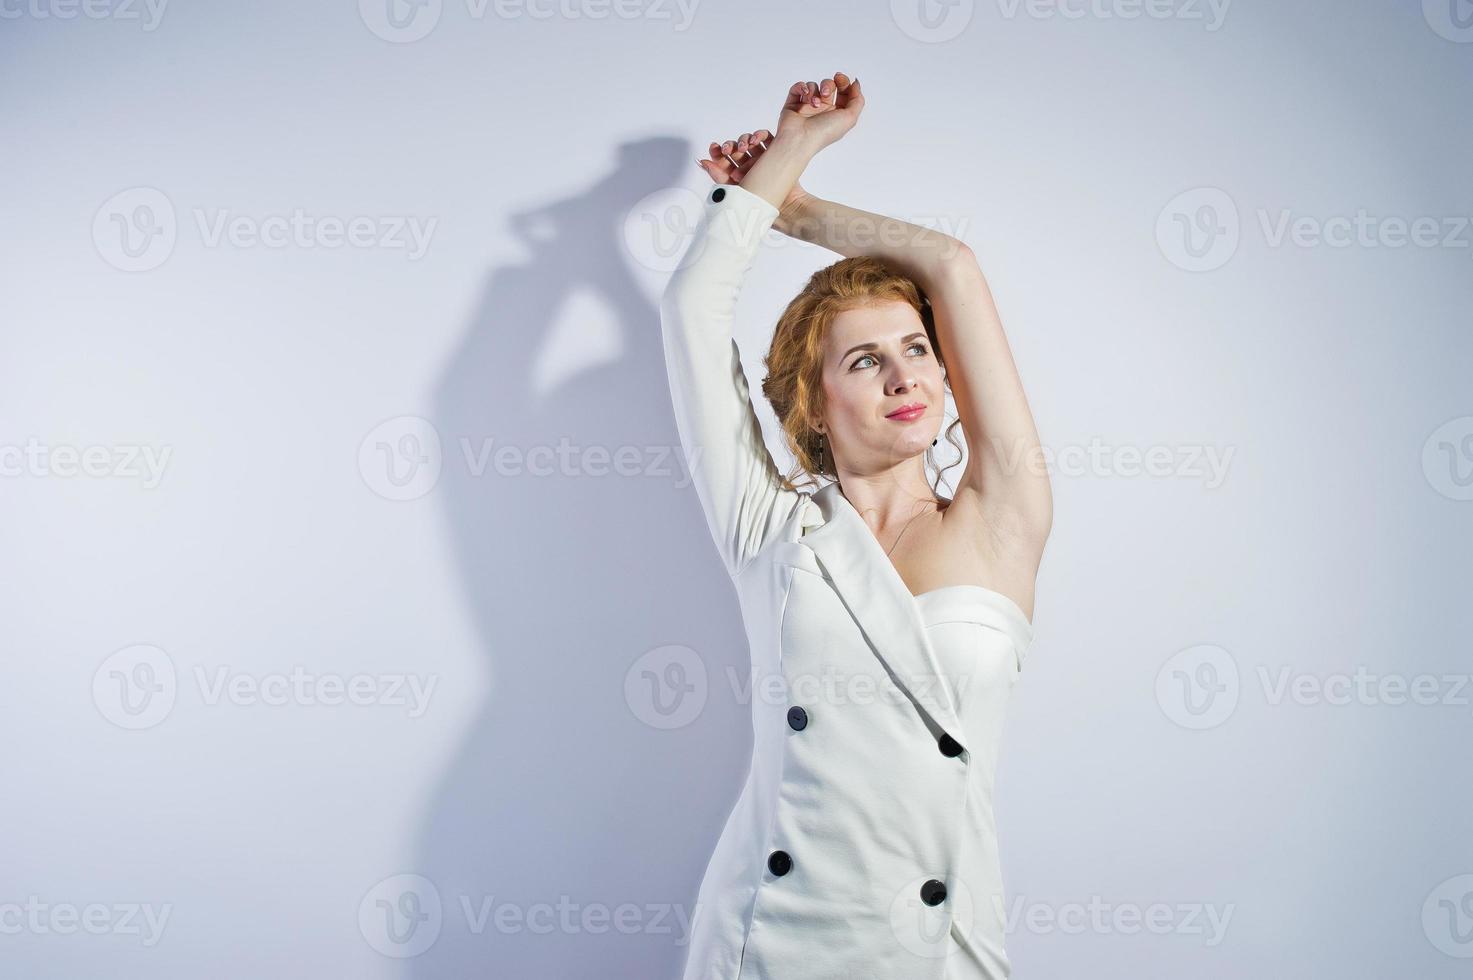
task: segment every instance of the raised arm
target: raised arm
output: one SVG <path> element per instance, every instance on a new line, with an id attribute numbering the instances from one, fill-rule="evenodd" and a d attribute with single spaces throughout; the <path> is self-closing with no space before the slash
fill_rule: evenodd
<path id="1" fill-rule="evenodd" d="M 826 79 L 822 85 L 794 84 L 780 116 L 777 136 L 770 138 L 758 164 L 755 155 L 741 154 L 743 162 L 704 167 L 718 185 L 706 193 L 702 216 L 690 245 L 662 295 L 661 308 L 663 343 L 677 427 L 707 523 L 729 575 L 736 576 L 791 515 L 803 495 L 783 487 L 781 475 L 766 449 L 732 330 L 739 293 L 764 237 L 812 156 L 851 128 L 859 110 L 836 111 L 836 81 Z"/>
<path id="2" fill-rule="evenodd" d="M 787 518 L 798 502 L 798 493 L 781 487 L 781 477 L 765 446 L 733 334 L 734 315 L 740 289 L 778 209 L 773 204 L 737 185 L 708 191 L 702 217 L 686 253 L 663 293 L 660 307 L 665 358 L 677 428 L 708 526 L 729 574 L 735 577 Z"/>
<path id="3" fill-rule="evenodd" d="M 774 226 L 783 233 L 848 256 L 875 256 L 915 280 L 929 298 L 950 382 L 967 441 L 968 463 L 959 481 L 957 499 L 979 507 L 991 528 L 1006 527 L 1016 538 L 1040 548 L 1052 525 L 1052 493 L 1036 427 L 989 285 L 971 249 L 959 239 L 896 218 L 879 215 L 815 197 L 796 185 L 784 202 Z"/>

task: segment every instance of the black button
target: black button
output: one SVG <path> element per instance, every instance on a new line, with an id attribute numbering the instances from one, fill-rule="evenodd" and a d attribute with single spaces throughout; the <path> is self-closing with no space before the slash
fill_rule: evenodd
<path id="1" fill-rule="evenodd" d="M 805 709 L 800 706 L 793 706 L 788 709 L 787 718 L 789 726 L 796 731 L 801 731 L 805 729 L 808 722 L 808 718 Z"/>
<path id="2" fill-rule="evenodd" d="M 944 756 L 950 757 L 954 757 L 958 755 L 963 751 L 963 747 L 948 734 L 943 734 L 938 744 L 941 752 Z"/>
<path id="3" fill-rule="evenodd" d="M 770 855 L 767 862 L 769 870 L 776 876 L 784 876 L 791 870 L 792 864 L 791 856 L 785 850 L 775 850 Z"/>
<path id="4" fill-rule="evenodd" d="M 724 199 L 726 193 L 725 189 L 721 187 L 716 187 L 711 194 L 711 200 L 714 202 L 719 202 Z"/>
<path id="5" fill-rule="evenodd" d="M 929 879 L 921 886 L 920 893 L 923 902 L 929 906 L 939 905 L 946 897 L 947 891 L 943 882 L 935 879 Z"/>

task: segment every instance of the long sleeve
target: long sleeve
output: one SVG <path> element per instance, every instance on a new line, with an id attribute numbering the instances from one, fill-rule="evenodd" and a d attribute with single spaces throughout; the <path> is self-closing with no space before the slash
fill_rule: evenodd
<path id="1" fill-rule="evenodd" d="M 803 494 L 780 486 L 780 475 L 766 448 L 732 332 L 739 291 L 766 234 L 779 212 L 773 204 L 735 184 L 708 191 L 696 234 L 661 297 L 661 317 L 664 349 L 677 428 L 708 526 L 729 574 L 735 577 L 790 516 Z"/>

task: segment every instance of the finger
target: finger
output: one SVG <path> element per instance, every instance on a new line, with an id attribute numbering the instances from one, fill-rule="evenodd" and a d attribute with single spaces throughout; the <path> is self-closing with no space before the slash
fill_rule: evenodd
<path id="1" fill-rule="evenodd" d="M 835 84 L 834 106 L 842 107 L 848 104 L 852 88 L 852 79 L 843 72 L 836 72 L 833 77 Z"/>
<path id="2" fill-rule="evenodd" d="M 735 181 L 748 170 L 755 161 L 755 157 L 752 153 L 750 144 L 746 141 L 750 134 L 745 134 L 734 141 L 727 141 L 723 146 L 725 156 L 729 159 L 731 167 L 731 175 Z"/>
<path id="3" fill-rule="evenodd" d="M 784 107 L 785 110 L 795 111 L 805 103 L 806 99 L 806 92 L 804 86 L 804 82 L 796 82 L 790 87 Z"/>
<path id="4" fill-rule="evenodd" d="M 811 105 L 816 107 L 818 104 L 818 99 L 819 89 L 816 83 L 810 80 L 806 84 L 806 91 L 807 97 L 806 101 Z"/>
<path id="5" fill-rule="evenodd" d="M 705 169 L 719 182 L 728 182 L 733 172 L 736 168 L 734 162 L 729 158 L 722 145 L 712 142 L 710 146 L 710 158 L 709 165 Z"/>
<path id="6" fill-rule="evenodd" d="M 819 98 L 822 104 L 832 105 L 837 92 L 837 87 L 834 79 L 824 78 L 820 85 Z"/>
<path id="7" fill-rule="evenodd" d="M 733 163 L 730 172 L 730 176 L 733 183 L 739 183 L 760 156 L 763 148 L 753 139 L 753 134 L 747 133 L 740 136 L 728 154 Z"/>

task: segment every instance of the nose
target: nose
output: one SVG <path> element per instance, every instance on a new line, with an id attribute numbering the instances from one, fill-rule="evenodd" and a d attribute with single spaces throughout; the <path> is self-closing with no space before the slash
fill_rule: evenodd
<path id="1" fill-rule="evenodd" d="M 892 395 L 905 393 L 915 387 L 915 380 L 909 365 L 902 365 L 895 368 L 887 382 L 887 393 Z"/>

